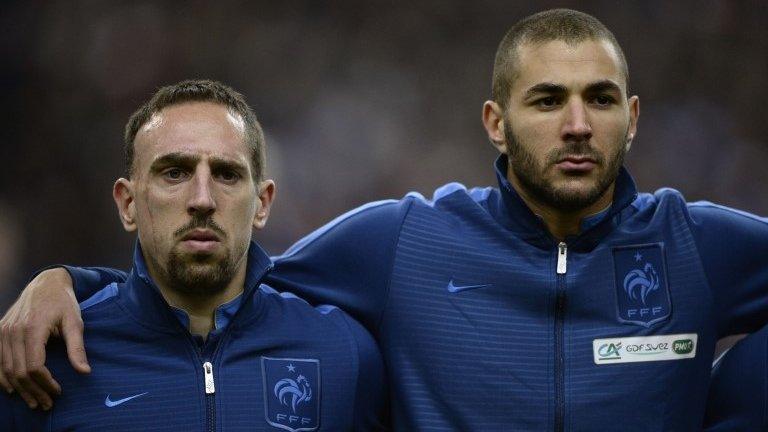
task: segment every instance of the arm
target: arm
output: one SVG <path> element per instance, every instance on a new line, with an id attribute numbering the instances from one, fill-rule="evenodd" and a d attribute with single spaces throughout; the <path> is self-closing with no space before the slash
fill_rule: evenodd
<path id="1" fill-rule="evenodd" d="M 737 334 L 754 332 L 768 323 L 768 219 L 713 204 L 703 202 L 688 205 L 692 224 L 692 230 L 707 278 L 714 295 L 714 304 L 719 310 L 717 314 L 719 337 Z"/>
<path id="2" fill-rule="evenodd" d="M 52 405 L 51 396 L 59 394 L 61 389 L 45 366 L 45 344 L 51 335 L 61 335 L 65 340 L 70 361 L 74 368 L 81 373 L 88 373 L 90 369 L 86 358 L 82 335 L 82 323 L 78 301 L 72 286 L 74 280 L 78 298 L 86 299 L 109 281 L 121 281 L 125 279 L 125 274 L 116 270 L 106 269 L 83 269 L 65 266 L 47 269 L 36 275 L 0 322 L 0 356 L 2 363 L 0 370 L 0 385 L 9 392 L 15 389 L 32 409 L 39 405 L 48 410 Z"/>
<path id="3" fill-rule="evenodd" d="M 383 361 L 377 345 L 370 334 L 358 323 L 343 313 L 346 322 L 355 340 L 358 356 L 358 374 L 354 410 L 354 431 L 389 431 L 389 419 L 388 390 Z"/>
<path id="4" fill-rule="evenodd" d="M 412 201 L 407 198 L 400 201 L 382 201 L 369 204 L 343 215 L 300 240 L 283 255 L 275 258 L 275 268 L 267 277 L 267 283 L 280 291 L 292 292 L 313 304 L 331 304 L 345 310 L 374 334 L 387 300 L 390 278 L 401 227 Z"/>
<path id="5" fill-rule="evenodd" d="M 768 326 L 757 333 L 751 335 L 738 343 L 724 355 L 721 361 L 716 362 L 713 371 L 706 411 L 704 428 L 707 432 L 746 430 L 765 430 L 768 425 L 768 374 Z"/>

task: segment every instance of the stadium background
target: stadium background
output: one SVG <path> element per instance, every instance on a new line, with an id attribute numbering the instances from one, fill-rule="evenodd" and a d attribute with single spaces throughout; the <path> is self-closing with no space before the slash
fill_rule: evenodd
<path id="1" fill-rule="evenodd" d="M 131 112 L 159 86 L 188 78 L 214 78 L 243 91 L 265 127 L 268 143 L 268 174 L 277 181 L 277 199 L 268 228 L 256 237 L 273 254 L 339 213 L 371 200 L 401 196 L 411 189 L 429 195 L 435 187 L 452 180 L 471 186 L 495 184 L 491 164 L 496 155 L 486 139 L 480 121 L 481 104 L 488 97 L 494 50 L 508 27 L 522 16 L 551 7 L 574 7 L 597 16 L 615 33 L 629 60 L 632 92 L 641 96 L 640 129 L 627 162 L 642 191 L 668 186 L 681 190 L 690 200 L 706 199 L 768 216 L 768 148 L 766 102 L 768 98 L 768 3 L 761 1 L 572 1 L 444 0 L 384 2 L 384 1 L 282 1 L 152 2 L 141 1 L 5 2 L 0 13 L 0 75 L 3 85 L 0 186 L 0 311 L 6 308 L 34 270 L 56 262 L 129 267 L 133 238 L 121 229 L 111 197 L 112 182 L 122 173 L 121 140 L 123 126 Z"/>

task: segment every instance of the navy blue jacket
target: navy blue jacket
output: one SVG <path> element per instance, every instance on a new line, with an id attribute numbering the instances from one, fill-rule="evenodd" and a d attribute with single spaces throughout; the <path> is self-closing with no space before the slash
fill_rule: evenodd
<path id="1" fill-rule="evenodd" d="M 257 245 L 252 244 L 249 251 L 245 290 L 242 296 L 216 309 L 215 326 L 205 341 L 189 334 L 187 314 L 169 306 L 150 279 L 138 246 L 134 256 L 135 264 L 125 283 L 112 283 L 81 304 L 88 357 L 93 369 L 90 375 L 79 375 L 69 366 L 63 345 L 51 346 L 46 363 L 64 388 L 50 413 L 29 410 L 18 397 L 0 396 L 0 431 L 125 431 L 359 431 L 380 430 L 387 399 L 380 354 L 371 336 L 357 323 L 337 308 L 325 306 L 314 307 L 292 295 L 281 294 L 260 282 L 272 265 L 271 261 Z"/>
<path id="2" fill-rule="evenodd" d="M 496 163 L 499 188 L 468 188 L 452 183 L 437 190 L 431 200 L 412 193 L 402 199 L 372 203 L 345 214 L 301 240 L 279 258 L 267 281 L 278 289 L 293 292 L 313 303 L 329 303 L 341 307 L 366 326 L 379 342 L 390 379 L 394 428 L 402 431 L 590 430 L 655 431 L 701 431 L 715 340 L 727 335 L 754 331 L 768 322 L 768 220 L 705 202 L 690 204 L 675 190 L 663 189 L 653 194 L 639 193 L 626 169 L 620 170 L 611 207 L 583 221 L 581 233 L 560 243 L 551 237 L 541 219 L 532 213 L 506 179 L 507 161 L 503 155 Z M 120 276 L 115 270 L 72 270 L 79 293 Z"/>
<path id="3" fill-rule="evenodd" d="M 728 351 L 714 366 L 705 421 L 705 431 L 710 432 L 729 432 L 733 431 L 750 432 L 759 432 L 768 430 L 768 326 L 745 338 Z"/>

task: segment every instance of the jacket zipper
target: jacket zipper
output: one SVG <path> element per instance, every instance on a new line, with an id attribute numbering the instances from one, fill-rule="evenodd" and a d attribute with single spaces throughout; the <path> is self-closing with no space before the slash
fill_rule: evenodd
<path id="1" fill-rule="evenodd" d="M 213 371 L 213 366 L 211 362 L 207 361 L 203 363 L 206 406 L 206 408 L 208 431 L 213 432 L 215 431 L 215 400 L 214 402 L 215 387 Z"/>
<path id="2" fill-rule="evenodd" d="M 564 396 L 564 322 L 566 295 L 565 296 L 567 263 L 567 244 L 564 242 L 559 242 L 557 250 L 557 261 L 556 278 L 557 284 L 556 293 L 555 316 L 555 427 L 555 432 L 562 432 L 564 429 L 564 413 L 565 409 Z"/>

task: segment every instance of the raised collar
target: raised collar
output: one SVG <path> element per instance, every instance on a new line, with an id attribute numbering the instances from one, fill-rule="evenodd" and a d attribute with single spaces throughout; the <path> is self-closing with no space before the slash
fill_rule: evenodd
<path id="1" fill-rule="evenodd" d="M 557 243 L 548 231 L 541 217 L 537 215 L 530 209 L 517 192 L 507 178 L 508 161 L 507 156 L 502 154 L 496 160 L 494 164 L 497 178 L 499 184 L 500 198 L 491 208 L 496 218 L 517 236 L 530 243 L 542 248 L 549 248 Z M 592 249 L 616 225 L 630 212 L 634 211 L 630 204 L 638 197 L 637 189 L 634 181 L 626 168 L 622 166 L 617 177 L 611 206 L 603 211 L 582 220 L 581 233 L 577 236 L 570 237 L 565 240 L 569 245 L 581 249 Z"/>
<path id="2" fill-rule="evenodd" d="M 120 300 L 134 317 L 146 325 L 169 331 L 188 330 L 188 316 L 184 311 L 170 306 L 161 294 L 148 272 L 139 242 L 137 240 L 134 252 L 133 267 L 121 291 Z M 251 242 L 248 252 L 245 282 L 243 294 L 215 309 L 215 328 L 211 333 L 220 332 L 229 324 L 236 313 L 251 297 L 265 275 L 273 266 L 272 261 L 263 249 L 256 242 Z"/>

